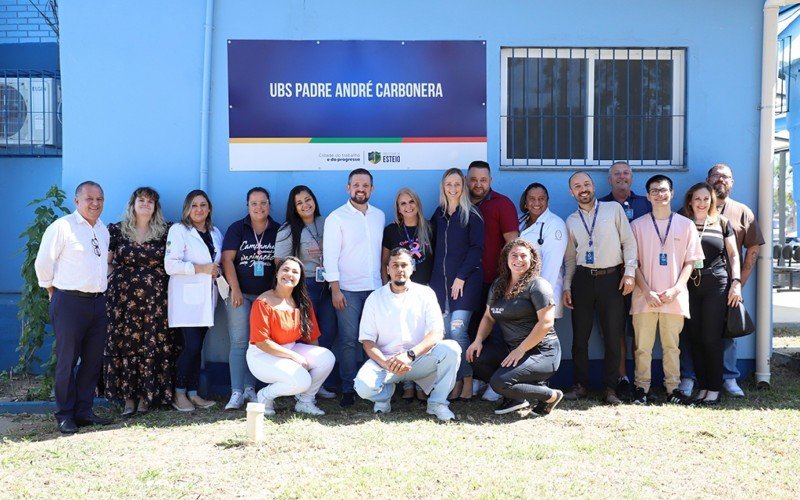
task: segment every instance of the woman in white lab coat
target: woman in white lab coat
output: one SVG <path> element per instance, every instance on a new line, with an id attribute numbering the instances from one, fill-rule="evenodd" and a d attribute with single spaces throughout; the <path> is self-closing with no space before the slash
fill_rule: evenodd
<path id="1" fill-rule="evenodd" d="M 175 224 L 169 229 L 165 259 L 165 269 L 170 276 L 168 290 L 168 319 L 170 328 L 180 328 L 183 338 L 183 349 L 176 363 L 175 393 L 172 406 L 179 411 L 193 411 L 196 407 L 209 408 L 216 403 L 201 398 L 197 393 L 203 343 L 208 327 L 213 326 L 217 292 L 215 280 L 220 274 L 219 266 L 222 244 L 222 234 L 212 223 L 212 203 L 203 190 L 193 190 L 186 196 L 183 206 L 181 223 Z"/>

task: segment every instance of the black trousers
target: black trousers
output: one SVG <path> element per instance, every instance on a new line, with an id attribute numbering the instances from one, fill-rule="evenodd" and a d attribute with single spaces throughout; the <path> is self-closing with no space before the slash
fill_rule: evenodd
<path id="1" fill-rule="evenodd" d="M 690 312 L 690 319 L 686 320 L 682 334 L 687 336 L 691 346 L 691 354 L 699 389 L 713 391 L 720 391 L 723 383 L 723 361 L 724 345 L 722 336 L 727 309 L 728 277 L 725 267 L 701 276 L 699 287 L 691 279 L 688 284 Z"/>
<path id="2" fill-rule="evenodd" d="M 203 344 L 208 327 L 182 327 L 181 329 L 183 340 L 183 348 L 176 362 L 176 376 L 175 387 L 179 389 L 185 389 L 188 391 L 197 391 L 199 383 L 199 377 Z"/>
<path id="3" fill-rule="evenodd" d="M 573 305 L 572 318 L 573 337 L 572 352 L 575 382 L 585 387 L 589 387 L 589 364 L 588 343 L 593 328 L 595 313 L 599 316 L 600 331 L 604 342 L 604 357 L 603 380 L 605 388 L 616 389 L 620 359 L 620 339 L 625 330 L 624 312 L 625 304 L 619 285 L 622 278 L 622 269 L 604 275 L 592 276 L 587 268 L 578 266 L 572 280 L 571 291 Z"/>
<path id="4" fill-rule="evenodd" d="M 55 395 L 57 408 L 56 419 L 60 422 L 68 418 L 84 418 L 91 414 L 95 393 L 103 362 L 103 353 L 107 336 L 106 299 L 104 295 L 93 298 L 70 295 L 59 290 L 55 290 L 49 305 L 49 313 L 55 336 L 56 367 L 55 372 Z M 78 359 L 80 363 L 76 370 Z"/>
<path id="5" fill-rule="evenodd" d="M 542 402 L 552 398 L 553 390 L 547 387 L 546 383 L 558 369 L 561 359 L 561 351 L 558 339 L 544 341 L 526 354 L 515 367 L 500 367 L 502 362 L 511 351 L 506 344 L 495 344 L 485 343 L 481 354 L 473 363 L 473 372 L 475 377 L 488 383 L 495 392 L 509 399 L 520 400 L 534 399 Z"/>

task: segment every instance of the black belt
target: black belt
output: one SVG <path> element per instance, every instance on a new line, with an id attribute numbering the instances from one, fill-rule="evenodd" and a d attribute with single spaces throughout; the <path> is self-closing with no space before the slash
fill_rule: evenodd
<path id="1" fill-rule="evenodd" d="M 611 274 L 619 271 L 621 266 L 616 266 L 605 268 L 590 268 L 583 266 L 577 266 L 577 269 L 589 274 L 593 276 L 599 276 Z"/>
<path id="2" fill-rule="evenodd" d="M 73 296 L 84 298 L 96 298 L 104 295 L 104 292 L 85 292 L 77 290 L 72 290 L 56 289 L 61 292 L 68 295 Z"/>
<path id="3" fill-rule="evenodd" d="M 727 273 L 727 270 L 725 266 L 718 266 L 716 267 L 708 268 L 704 268 L 700 270 L 700 274 L 702 275 L 706 275 L 714 273 L 716 271 L 722 270 Z"/>

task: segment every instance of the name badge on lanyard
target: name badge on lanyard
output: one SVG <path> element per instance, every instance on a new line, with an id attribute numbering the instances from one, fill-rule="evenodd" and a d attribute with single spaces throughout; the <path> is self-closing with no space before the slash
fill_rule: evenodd
<path id="1" fill-rule="evenodd" d="M 590 250 L 586 252 L 585 257 L 586 264 L 594 264 L 594 251 Z"/>
<path id="2" fill-rule="evenodd" d="M 263 277 L 265 272 L 265 266 L 263 261 L 255 261 L 254 264 L 254 276 L 259 277 Z"/>
<path id="3" fill-rule="evenodd" d="M 585 264 L 594 264 L 595 261 L 593 247 L 593 231 L 594 231 L 599 211 L 599 202 L 595 200 L 594 214 L 592 222 L 591 229 L 587 224 L 579 207 L 578 214 L 583 225 L 589 237 L 588 241 L 588 245 L 589 249 L 585 252 Z"/>
<path id="4" fill-rule="evenodd" d="M 659 239 L 661 246 L 661 251 L 659 254 L 659 265 L 664 266 L 668 266 L 668 258 L 665 249 L 666 242 L 671 228 L 671 224 L 673 219 L 673 213 L 670 213 L 670 215 L 664 237 L 662 238 L 654 216 L 651 211 L 651 219 L 653 223 L 655 231 Z"/>

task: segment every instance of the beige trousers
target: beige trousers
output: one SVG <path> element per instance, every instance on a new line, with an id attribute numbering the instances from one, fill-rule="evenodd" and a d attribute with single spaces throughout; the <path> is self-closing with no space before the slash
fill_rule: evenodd
<path id="1" fill-rule="evenodd" d="M 684 322 L 684 315 L 653 312 L 633 314 L 632 319 L 635 334 L 636 348 L 634 355 L 635 365 L 635 374 L 634 385 L 649 392 L 651 384 L 651 373 L 652 353 L 655 341 L 657 327 L 660 334 L 660 338 L 663 355 L 664 384 L 669 395 L 680 385 L 680 361 L 679 338 Z"/>

